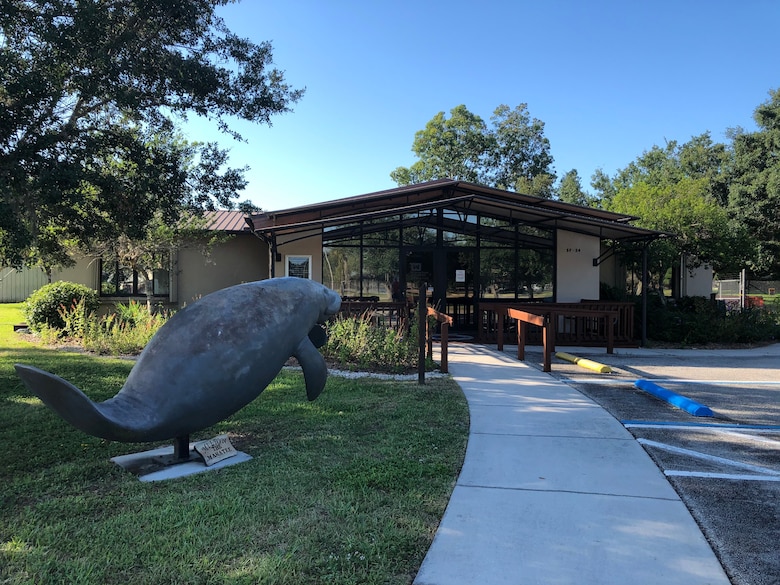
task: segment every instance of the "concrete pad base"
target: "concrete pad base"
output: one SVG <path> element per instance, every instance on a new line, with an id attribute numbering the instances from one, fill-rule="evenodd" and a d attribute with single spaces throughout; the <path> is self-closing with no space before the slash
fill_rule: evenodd
<path id="1" fill-rule="evenodd" d="M 172 479 L 209 471 L 213 471 L 236 464 L 251 460 L 252 456 L 240 451 L 236 452 L 236 455 L 207 467 L 202 459 L 198 457 L 185 462 L 172 465 L 161 464 L 156 458 L 173 454 L 174 450 L 173 446 L 167 446 L 143 452 L 124 455 L 111 458 L 111 461 L 137 476 L 141 482 L 148 482 Z"/>

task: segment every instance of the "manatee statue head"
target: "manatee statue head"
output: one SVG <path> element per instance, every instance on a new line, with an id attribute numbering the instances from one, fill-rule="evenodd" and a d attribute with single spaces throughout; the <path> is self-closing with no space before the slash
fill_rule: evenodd
<path id="1" fill-rule="evenodd" d="M 211 425 L 229 416 L 258 396 L 273 379 L 291 356 L 297 357 L 303 371 L 308 399 L 314 400 L 324 388 L 327 372 L 325 361 L 317 348 L 325 344 L 325 333 L 320 326 L 340 309 L 340 296 L 321 284 L 302 278 L 275 278 L 229 287 L 208 295 L 175 314 L 156 334 L 142 352 L 121 390 L 112 398 L 101 403 L 94 403 L 77 388 L 61 378 L 33 367 L 17 364 L 16 370 L 28 388 L 67 421 L 87 433 L 107 439 L 132 442 L 160 440 L 183 436 Z"/>

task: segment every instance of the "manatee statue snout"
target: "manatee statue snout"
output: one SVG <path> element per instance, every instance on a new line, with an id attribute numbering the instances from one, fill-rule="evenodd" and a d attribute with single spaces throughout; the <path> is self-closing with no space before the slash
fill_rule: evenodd
<path id="1" fill-rule="evenodd" d="M 291 355 L 297 358 L 303 370 L 308 398 L 313 401 L 324 388 L 328 370 L 318 348 L 326 339 L 320 324 L 339 311 L 340 295 L 320 284 L 307 279 L 284 277 L 236 285 L 210 294 L 175 314 L 157 333 L 143 350 L 121 390 L 113 398 L 95 404 L 80 390 L 62 378 L 34 367 L 16 364 L 16 371 L 30 391 L 72 425 L 89 434 L 110 440 L 133 442 L 164 440 L 189 434 L 223 420 L 256 398 L 274 378 Z"/>

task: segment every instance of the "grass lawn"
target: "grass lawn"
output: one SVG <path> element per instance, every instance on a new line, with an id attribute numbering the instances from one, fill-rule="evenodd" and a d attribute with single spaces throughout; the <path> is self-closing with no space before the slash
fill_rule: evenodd
<path id="1" fill-rule="evenodd" d="M 330 377 L 324 392 L 314 403 L 307 402 L 301 373 L 284 371 L 255 401 L 225 421 L 191 437 L 196 441 L 227 432 L 235 446 L 255 457 L 251 461 L 214 472 L 163 482 L 144 483 L 109 461 L 110 457 L 158 446 L 107 442 L 75 430 L 28 393 L 14 372 L 13 363 L 26 363 L 56 373 L 83 389 L 95 401 L 105 400 L 120 390 L 133 362 L 41 348 L 12 333 L 12 324 L 21 322 L 18 304 L 0 307 L 0 583 L 175 584 L 394 584 L 411 583 L 429 546 L 462 464 L 468 432 L 468 409 L 462 393 L 450 378 L 425 384 Z"/>

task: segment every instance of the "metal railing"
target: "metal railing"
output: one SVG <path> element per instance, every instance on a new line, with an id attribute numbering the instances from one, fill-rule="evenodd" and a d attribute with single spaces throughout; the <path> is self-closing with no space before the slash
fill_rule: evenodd
<path id="1" fill-rule="evenodd" d="M 554 330 L 555 339 L 558 344 L 587 346 L 607 346 L 611 336 L 613 346 L 626 347 L 637 346 L 637 341 L 634 337 L 634 304 L 626 302 L 583 301 L 579 303 L 512 303 L 480 302 L 478 309 L 477 341 L 481 343 L 496 343 L 498 338 L 499 324 L 499 315 L 506 316 L 509 308 L 539 315 L 550 315 Z M 543 340 L 541 326 L 533 324 L 527 328 L 526 344 L 541 344 Z M 502 318 L 500 325 L 502 334 L 512 333 L 516 323 Z"/>

